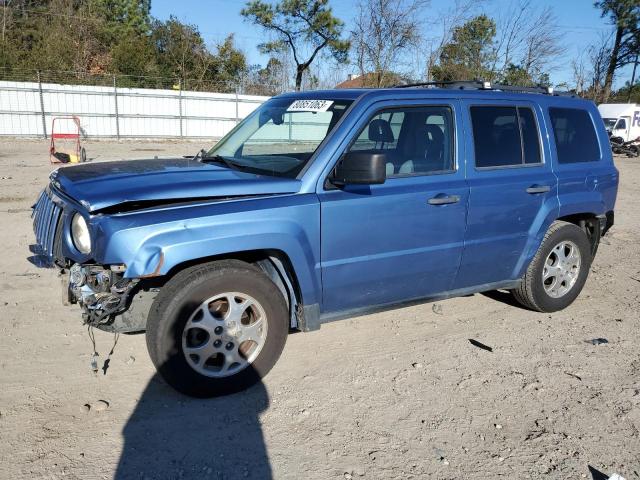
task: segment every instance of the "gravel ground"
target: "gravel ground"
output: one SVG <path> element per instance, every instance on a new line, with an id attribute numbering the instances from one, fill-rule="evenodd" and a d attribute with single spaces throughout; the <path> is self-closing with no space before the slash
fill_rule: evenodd
<path id="1" fill-rule="evenodd" d="M 119 337 L 106 374 L 94 375 L 90 368 L 91 345 L 77 308 L 61 306 L 59 281 L 54 270 L 39 270 L 26 261 L 33 238 L 28 209 L 50 173 L 46 141 L 0 140 L 0 243 L 3 247 L 0 270 L 0 478 L 138 479 L 183 478 L 399 479 L 418 478 L 598 478 L 596 470 L 607 475 L 618 472 L 628 480 L 640 478 L 640 159 L 616 158 L 621 177 L 615 226 L 603 241 L 583 293 L 569 309 L 553 314 L 534 313 L 517 307 L 505 293 L 481 294 L 356 318 L 323 326 L 319 332 L 290 335 L 282 358 L 263 383 L 243 393 L 208 401 L 188 399 L 174 392 L 158 378 L 148 358 L 143 335 Z M 194 153 L 202 146 L 196 143 L 96 142 L 86 144 L 89 157 L 101 159 Z M 96 338 L 102 364 L 114 342 L 114 336 L 97 331 Z M 471 345 L 470 337 L 494 348 L 491 353 Z M 602 336 L 609 343 L 595 346 L 585 341 Z"/>

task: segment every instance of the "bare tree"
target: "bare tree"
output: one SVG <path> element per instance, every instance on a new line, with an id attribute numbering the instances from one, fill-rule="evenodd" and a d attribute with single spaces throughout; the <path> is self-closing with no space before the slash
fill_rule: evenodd
<path id="1" fill-rule="evenodd" d="M 550 7 L 539 9 L 532 0 L 514 0 L 498 20 L 498 32 L 496 44 L 496 61 L 494 65 L 494 73 L 497 78 L 503 78 L 512 65 L 520 68 L 533 84 L 539 82 L 543 77 L 553 66 L 563 51 L 561 44 L 562 37 L 557 26 L 555 17 Z"/>
<path id="2" fill-rule="evenodd" d="M 523 32 L 523 24 L 527 21 L 525 14 L 530 8 L 531 2 L 527 1 L 516 5 L 513 1 L 497 21 L 499 28 L 495 48 L 496 53 L 492 70 L 495 72 L 500 71 L 504 71 L 511 64 L 515 64 L 514 56 L 517 50 L 521 49 L 524 43 Z"/>
<path id="3" fill-rule="evenodd" d="M 587 58 L 589 69 L 587 72 L 588 87 L 585 93 L 587 97 L 592 99 L 596 102 L 607 101 L 608 94 L 604 91 L 609 68 L 612 51 L 612 34 L 601 33 L 597 41 L 588 46 L 586 50 Z"/>
<path id="4" fill-rule="evenodd" d="M 428 0 L 360 0 L 351 36 L 355 61 L 366 86 L 382 87 L 398 81 L 398 77 L 403 67 L 401 59 L 402 55 L 420 43 L 422 37 L 421 30 L 423 11 L 428 5 Z"/>
<path id="5" fill-rule="evenodd" d="M 491 52 L 483 68 L 485 79 L 517 84 L 527 84 L 544 83 L 548 81 L 548 71 L 551 70 L 563 51 L 561 44 L 562 38 L 552 11 L 549 7 L 540 8 L 538 3 L 533 0 L 512 0 L 495 21 L 495 35 L 489 40 Z M 464 26 L 469 25 L 474 18 L 479 18 L 479 11 L 483 6 L 483 2 L 464 0 L 455 0 L 454 5 L 437 19 L 437 24 L 441 25 L 441 35 L 430 41 L 426 73 L 427 80 L 431 80 L 440 67 L 445 51 L 451 47 L 454 33 L 459 34 Z"/>
<path id="6" fill-rule="evenodd" d="M 333 62 L 328 62 L 319 62 L 315 68 L 315 74 L 318 79 L 318 88 L 323 89 L 329 89 L 333 88 L 340 83 L 351 73 L 351 69 L 349 65 Z"/>
<path id="7" fill-rule="evenodd" d="M 522 64 L 525 69 L 535 78 L 551 69 L 563 51 L 562 44 L 563 36 L 558 30 L 555 17 L 550 7 L 545 7 L 529 26 L 525 39 L 525 49 Z"/>
<path id="8" fill-rule="evenodd" d="M 585 65 L 584 55 L 581 53 L 571 61 L 572 78 L 573 88 L 576 93 L 581 96 L 584 94 L 587 81 L 587 73 Z"/>
<path id="9" fill-rule="evenodd" d="M 482 3 L 476 0 L 454 0 L 453 5 L 448 9 L 442 12 L 435 20 L 432 25 L 432 30 L 441 30 L 438 36 L 427 39 L 426 44 L 426 49 L 429 53 L 427 60 L 425 76 L 426 81 L 433 81 L 433 68 L 438 62 L 444 46 L 451 42 L 455 28 L 460 26 L 474 17 Z"/>

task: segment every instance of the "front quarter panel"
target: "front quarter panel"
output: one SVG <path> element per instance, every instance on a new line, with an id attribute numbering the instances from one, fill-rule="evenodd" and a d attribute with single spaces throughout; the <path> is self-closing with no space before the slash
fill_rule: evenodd
<path id="1" fill-rule="evenodd" d="M 127 267 L 124 277 L 135 278 L 167 274 L 170 270 L 182 263 L 218 255 L 253 250 L 279 250 L 286 254 L 294 267 L 304 301 L 308 304 L 318 302 L 321 289 L 319 269 L 319 205 L 315 194 L 293 194 L 151 210 L 96 217 L 96 251 L 103 253 L 96 260 L 103 264 L 115 264 L 124 263 Z"/>

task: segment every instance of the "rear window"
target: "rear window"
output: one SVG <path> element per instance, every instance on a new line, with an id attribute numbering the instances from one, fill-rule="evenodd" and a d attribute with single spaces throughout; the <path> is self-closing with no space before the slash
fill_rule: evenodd
<path id="1" fill-rule="evenodd" d="M 558 162 L 562 164 L 597 161 L 600 159 L 600 152 L 597 137 L 593 123 L 589 114 L 586 110 L 563 108 L 550 108 L 549 113 L 553 128 L 558 158 Z"/>
<path id="2" fill-rule="evenodd" d="M 496 106 L 475 106 L 470 109 L 472 123 L 476 166 L 481 168 L 494 167 L 517 166 L 527 164 L 537 164 L 541 163 L 540 143 L 537 124 L 532 109 L 526 107 Z"/>

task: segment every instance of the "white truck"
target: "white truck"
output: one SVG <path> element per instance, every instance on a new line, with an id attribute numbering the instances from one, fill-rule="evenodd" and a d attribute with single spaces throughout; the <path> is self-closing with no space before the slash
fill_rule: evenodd
<path id="1" fill-rule="evenodd" d="M 640 105 L 634 104 L 601 104 L 597 107 L 604 122 L 607 130 L 612 137 L 620 137 L 625 142 L 637 139 L 640 135 Z"/>

